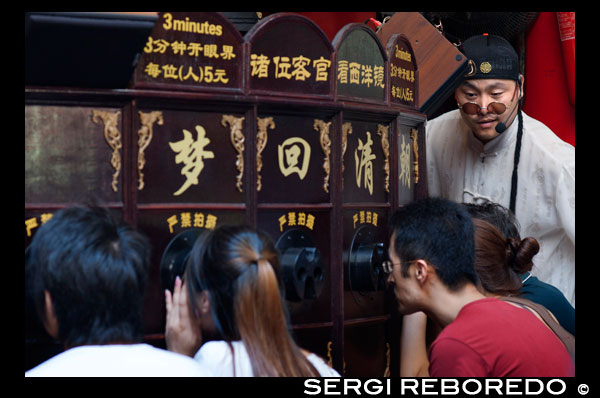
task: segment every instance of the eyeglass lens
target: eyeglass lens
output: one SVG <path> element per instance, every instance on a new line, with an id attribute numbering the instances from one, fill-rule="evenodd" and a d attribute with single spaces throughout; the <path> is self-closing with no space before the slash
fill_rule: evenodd
<path id="1" fill-rule="evenodd" d="M 386 260 L 381 263 L 383 271 L 387 274 L 389 274 L 392 272 L 393 268 L 393 264 L 390 260 Z"/>

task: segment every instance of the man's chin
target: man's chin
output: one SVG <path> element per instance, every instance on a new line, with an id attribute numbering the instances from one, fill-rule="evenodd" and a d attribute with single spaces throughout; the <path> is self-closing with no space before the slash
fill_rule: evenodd
<path id="1" fill-rule="evenodd" d="M 495 129 L 496 123 L 493 123 L 491 127 L 483 129 L 479 128 L 473 132 L 473 133 L 477 139 L 485 144 L 486 143 L 492 140 L 498 136 L 499 135 L 497 131 Z"/>

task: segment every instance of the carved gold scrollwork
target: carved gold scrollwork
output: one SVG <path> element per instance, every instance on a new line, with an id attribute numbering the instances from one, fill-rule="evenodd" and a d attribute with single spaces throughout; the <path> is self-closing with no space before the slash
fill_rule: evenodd
<path id="1" fill-rule="evenodd" d="M 389 142 L 388 138 L 389 132 L 389 126 L 385 126 L 378 123 L 378 129 L 377 134 L 381 136 L 381 143 L 384 155 L 384 169 L 386 177 L 385 178 L 385 190 L 389 193 L 390 168 L 389 159 Z"/>
<path id="2" fill-rule="evenodd" d="M 119 117 L 121 113 L 120 111 L 112 112 L 96 110 L 93 110 L 92 115 L 92 120 L 96 125 L 100 118 L 104 124 L 104 136 L 106 141 L 113 151 L 112 153 L 110 162 L 115 171 L 113 175 L 112 186 L 113 191 L 118 192 L 118 177 L 121 167 L 121 156 L 119 151 L 122 145 L 121 142 L 121 134 L 118 128 Z"/>
<path id="3" fill-rule="evenodd" d="M 346 122 L 342 124 L 342 162 L 341 166 L 342 178 L 342 188 L 343 186 L 343 182 L 344 162 L 343 162 L 345 151 L 346 153 L 347 145 L 347 136 L 348 134 L 352 134 L 352 125 L 350 122 Z"/>
<path id="4" fill-rule="evenodd" d="M 314 119 L 313 129 L 320 132 L 320 142 L 322 149 L 324 153 L 324 158 L 323 169 L 325 173 L 323 188 L 326 193 L 329 193 L 330 164 L 331 142 L 329 135 L 329 130 L 332 122 L 325 122 L 319 119 Z"/>
<path id="5" fill-rule="evenodd" d="M 230 127 L 230 136 L 231 142 L 236 151 L 237 151 L 236 166 L 239 173 L 236 177 L 236 186 L 239 192 L 243 192 L 242 181 L 244 170 L 244 160 L 243 155 L 245 146 L 244 145 L 245 138 L 243 132 L 243 122 L 246 117 L 236 117 L 232 115 L 223 115 L 221 123 L 224 127 L 228 123 Z"/>
<path id="6" fill-rule="evenodd" d="M 332 341 L 329 341 L 327 344 L 327 356 L 328 362 L 327 362 L 329 367 L 333 367 L 332 360 L 333 362 L 331 353 L 332 349 L 331 347 L 332 345 Z"/>
<path id="7" fill-rule="evenodd" d="M 390 344 L 386 342 L 386 366 L 383 377 L 390 377 Z"/>
<path id="8" fill-rule="evenodd" d="M 140 118 L 141 127 L 138 131 L 138 190 L 142 190 L 144 187 L 144 175 L 142 171 L 145 165 L 145 156 L 144 152 L 152 140 L 153 134 L 153 125 L 157 122 L 159 126 L 164 124 L 163 115 L 161 111 L 154 111 L 147 113 L 143 113 L 142 111 L 138 111 Z"/>
<path id="9" fill-rule="evenodd" d="M 416 129 L 411 129 L 411 131 L 410 136 L 413 141 L 413 145 L 414 171 L 415 180 L 414 183 L 417 184 L 419 180 L 419 175 L 418 156 L 419 158 L 418 151 L 418 130 Z"/>
<path id="10" fill-rule="evenodd" d="M 262 188 L 262 178 L 260 174 L 263 165 L 262 160 L 262 153 L 266 145 L 268 136 L 267 131 L 268 128 L 275 129 L 275 122 L 273 121 L 273 117 L 259 118 L 257 116 L 257 124 L 258 128 L 257 137 L 257 155 L 256 159 L 257 165 L 257 191 L 260 191 Z"/>

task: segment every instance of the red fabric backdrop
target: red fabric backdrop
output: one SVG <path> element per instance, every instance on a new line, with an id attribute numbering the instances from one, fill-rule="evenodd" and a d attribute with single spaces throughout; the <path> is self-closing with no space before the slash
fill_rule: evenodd
<path id="1" fill-rule="evenodd" d="M 567 63 L 569 69 L 565 68 L 563 57 L 563 46 L 560 39 L 557 16 L 556 12 L 541 12 L 535 22 L 526 34 L 525 81 L 525 93 L 523 109 L 530 116 L 541 121 L 553 130 L 555 134 L 570 144 L 575 145 L 575 120 L 574 87 L 572 91 L 573 97 L 571 104 L 569 93 L 568 74 L 570 74 L 574 86 L 574 38 L 572 42 L 572 58 L 567 55 Z M 570 43 L 565 43 L 565 47 Z"/>

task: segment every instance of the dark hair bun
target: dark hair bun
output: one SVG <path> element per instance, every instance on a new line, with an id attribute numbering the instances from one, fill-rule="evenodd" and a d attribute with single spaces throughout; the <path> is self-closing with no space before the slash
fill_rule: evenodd
<path id="1" fill-rule="evenodd" d="M 511 238 L 507 239 L 507 246 L 506 250 L 507 258 L 507 265 L 518 273 L 522 273 L 530 271 L 533 266 L 532 258 L 539 252 L 540 247 L 538 242 L 535 238 L 527 237 L 521 240 Z"/>

